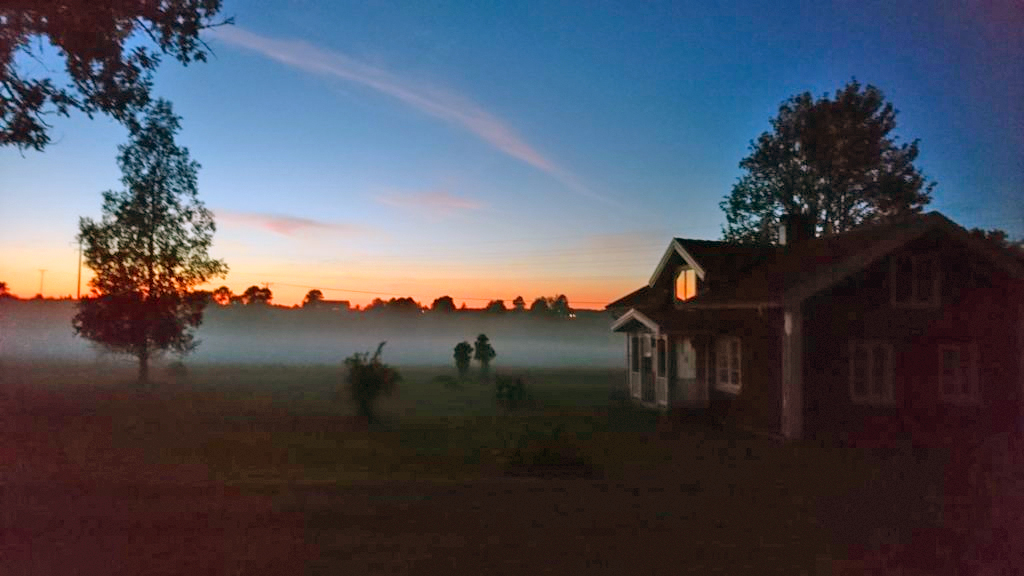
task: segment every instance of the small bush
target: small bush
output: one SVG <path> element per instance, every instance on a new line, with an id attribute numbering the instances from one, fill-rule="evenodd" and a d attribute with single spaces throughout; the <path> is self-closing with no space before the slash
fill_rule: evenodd
<path id="1" fill-rule="evenodd" d="M 504 408 L 514 410 L 523 407 L 527 401 L 527 395 L 524 382 L 522 377 L 518 377 L 513 380 L 508 378 L 498 377 L 496 380 L 496 398 L 498 405 Z"/>
<path id="2" fill-rule="evenodd" d="M 456 345 L 454 349 L 454 357 L 457 370 L 460 379 L 465 379 L 468 373 L 472 359 L 473 347 L 470 343 L 463 341 Z"/>
<path id="3" fill-rule="evenodd" d="M 345 359 L 345 366 L 349 369 L 345 381 L 352 399 L 355 401 L 359 415 L 365 417 L 371 422 L 375 419 L 374 405 L 378 397 L 382 394 L 389 396 L 396 390 L 401 377 L 398 371 L 383 363 L 380 358 L 382 349 L 386 342 L 381 342 L 371 358 L 368 353 L 356 353 Z"/>

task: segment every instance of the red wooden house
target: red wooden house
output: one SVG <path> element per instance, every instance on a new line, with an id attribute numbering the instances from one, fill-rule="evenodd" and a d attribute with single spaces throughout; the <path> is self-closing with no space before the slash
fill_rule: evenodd
<path id="1" fill-rule="evenodd" d="M 976 237 L 935 211 L 835 236 L 816 238 L 799 224 L 780 231 L 780 245 L 746 245 L 674 238 L 647 285 L 607 306 L 619 315 L 611 329 L 626 334 L 629 387 L 633 398 L 650 406 L 703 408 L 742 427 L 792 438 L 832 435 L 858 443 L 900 437 L 924 444 L 982 437 L 1015 427 L 1024 409 L 1024 263 Z"/>

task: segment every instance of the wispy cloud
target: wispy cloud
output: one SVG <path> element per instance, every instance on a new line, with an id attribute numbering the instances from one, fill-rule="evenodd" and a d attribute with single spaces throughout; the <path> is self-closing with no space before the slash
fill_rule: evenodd
<path id="1" fill-rule="evenodd" d="M 352 224 L 327 222 L 301 217 L 277 214 L 239 212 L 224 210 L 216 210 L 215 214 L 218 220 L 227 223 L 264 229 L 286 236 L 295 237 L 312 232 L 327 232 L 348 235 L 358 234 L 364 232 L 362 227 Z"/>
<path id="2" fill-rule="evenodd" d="M 377 196 L 376 201 L 391 206 L 408 209 L 423 210 L 436 215 L 449 215 L 457 212 L 477 210 L 483 207 L 482 203 L 476 200 L 453 195 L 444 190 L 436 190 L 410 193 L 392 192 Z"/>
<path id="3" fill-rule="evenodd" d="M 340 79 L 363 85 L 398 99 L 420 111 L 459 126 L 501 151 L 547 173 L 571 190 L 586 197 L 608 203 L 615 202 L 588 189 L 576 177 L 547 158 L 520 137 L 512 128 L 477 104 L 461 96 L 433 87 L 422 86 L 400 78 L 385 70 L 359 61 L 342 53 L 323 49 L 303 41 L 270 38 L 256 34 L 235 26 L 211 29 L 209 34 L 231 45 L 251 50 L 276 61 L 311 73 Z"/>

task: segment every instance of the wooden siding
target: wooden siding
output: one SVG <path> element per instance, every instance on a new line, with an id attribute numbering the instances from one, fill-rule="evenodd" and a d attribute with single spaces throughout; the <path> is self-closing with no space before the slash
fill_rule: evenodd
<path id="1" fill-rule="evenodd" d="M 1011 427 L 1017 418 L 1021 395 L 1018 383 L 1019 349 L 1016 306 L 1010 306 L 1009 280 L 999 271 L 972 258 L 966 250 L 940 233 L 931 233 L 909 245 L 905 251 L 939 254 L 941 273 L 941 307 L 911 308 L 890 304 L 891 260 L 895 254 L 827 291 L 804 302 L 804 380 L 805 436 L 833 436 L 856 443 L 874 444 L 911 441 L 921 444 L 947 443 L 956 439 L 970 441 Z M 893 345 L 893 388 L 895 403 L 887 406 L 853 404 L 849 396 L 850 339 L 885 340 Z M 975 405 L 957 405 L 941 401 L 938 385 L 938 347 L 944 343 L 964 343 L 977 342 L 981 402 Z"/>
<path id="2" fill-rule="evenodd" d="M 761 312 L 754 310 L 726 310 L 714 311 L 715 336 L 698 338 L 698 378 L 708 378 L 710 383 L 710 411 L 718 418 L 727 419 L 740 426 L 776 433 L 781 429 L 782 310 L 769 309 Z M 716 337 L 738 337 L 741 341 L 741 391 L 736 396 L 716 389 L 715 341 Z"/>

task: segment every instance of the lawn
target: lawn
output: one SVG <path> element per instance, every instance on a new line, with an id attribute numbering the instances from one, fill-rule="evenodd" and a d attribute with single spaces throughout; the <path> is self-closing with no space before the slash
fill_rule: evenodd
<path id="1" fill-rule="evenodd" d="M 532 399 L 523 409 L 508 411 L 496 405 L 493 386 L 470 380 L 454 387 L 450 368 L 405 367 L 398 395 L 379 402 L 380 421 L 371 425 L 357 418 L 335 388 L 342 375 L 338 366 L 200 366 L 156 371 L 158 385 L 144 391 L 133 387 L 131 365 L 3 363 L 0 368 L 2 556 L 15 574 L 79 573 L 361 573 L 445 571 L 615 573 L 639 570 L 656 573 L 841 573 L 845 566 L 855 573 L 888 554 L 908 556 L 927 574 L 942 570 L 936 549 L 985 557 L 992 549 L 948 542 L 944 455 L 916 453 L 883 454 L 804 443 L 781 444 L 738 431 L 709 428 L 700 417 L 644 411 L 621 399 L 621 370 L 562 369 L 498 371 L 498 377 L 523 377 Z"/>

